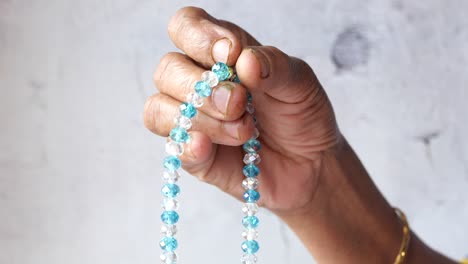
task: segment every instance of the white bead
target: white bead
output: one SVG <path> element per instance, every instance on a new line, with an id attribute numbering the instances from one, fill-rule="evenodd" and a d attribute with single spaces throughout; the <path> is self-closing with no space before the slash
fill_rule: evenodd
<path id="1" fill-rule="evenodd" d="M 256 128 L 255 128 L 253 137 L 251 138 L 256 139 L 260 136 L 260 133 L 258 129 Z"/>
<path id="2" fill-rule="evenodd" d="M 173 235 L 177 234 L 177 226 L 175 225 L 169 225 L 163 224 L 161 227 L 161 234 L 165 236 L 175 236 Z"/>
<path id="3" fill-rule="evenodd" d="M 179 180 L 180 176 L 179 172 L 177 171 L 164 171 L 163 174 L 163 180 L 169 183 L 175 183 Z"/>
<path id="4" fill-rule="evenodd" d="M 192 127 L 192 123 L 190 119 L 188 117 L 181 115 L 180 115 L 176 117 L 174 121 L 176 125 L 187 130 L 188 130 Z"/>
<path id="5" fill-rule="evenodd" d="M 261 158 L 259 154 L 257 153 L 246 153 L 243 160 L 245 164 L 251 164 L 249 163 L 259 164 L 261 160 Z"/>
<path id="6" fill-rule="evenodd" d="M 252 103 L 247 103 L 246 110 L 248 113 L 253 114 L 255 111 L 255 109 Z"/>
<path id="7" fill-rule="evenodd" d="M 177 200 L 173 198 L 165 198 L 162 202 L 162 207 L 165 211 L 169 211 L 178 210 L 179 208 L 179 204 L 178 200 Z"/>
<path id="8" fill-rule="evenodd" d="M 256 264 L 258 259 L 257 259 L 256 255 L 252 254 L 244 254 L 241 258 L 241 263 L 244 264 Z"/>
<path id="9" fill-rule="evenodd" d="M 242 210 L 242 212 L 246 215 L 250 216 L 254 215 L 258 212 L 259 208 L 257 204 L 255 203 L 244 203 Z"/>
<path id="10" fill-rule="evenodd" d="M 189 93 L 186 98 L 188 103 L 192 104 L 193 106 L 197 108 L 201 107 L 204 103 L 204 98 L 199 95 L 199 94 L 192 92 L 193 93 Z"/>
<path id="11" fill-rule="evenodd" d="M 258 231 L 255 229 L 247 229 L 242 232 L 242 237 L 247 240 L 254 240 L 258 238 Z"/>
<path id="12" fill-rule="evenodd" d="M 219 82 L 217 75 L 211 71 L 207 71 L 203 72 L 201 77 L 202 81 L 205 81 L 211 87 L 215 87 Z"/>
<path id="13" fill-rule="evenodd" d="M 177 262 L 177 254 L 175 252 L 171 251 L 167 252 L 163 252 L 160 256 L 161 262 L 163 264 L 176 264 Z"/>
<path id="14" fill-rule="evenodd" d="M 165 150 L 169 155 L 173 155 L 178 156 L 182 155 L 184 151 L 184 148 L 182 144 L 171 140 L 172 141 L 167 142 L 165 146 Z"/>
<path id="15" fill-rule="evenodd" d="M 251 177 L 250 177 L 243 180 L 242 185 L 244 188 L 245 189 L 257 189 L 259 184 L 258 179 Z"/>

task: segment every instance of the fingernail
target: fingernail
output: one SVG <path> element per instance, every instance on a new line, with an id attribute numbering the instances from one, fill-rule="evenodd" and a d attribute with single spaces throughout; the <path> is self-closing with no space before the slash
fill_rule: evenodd
<path id="1" fill-rule="evenodd" d="M 229 102 L 232 90 L 234 86 L 228 83 L 222 83 L 222 84 L 215 88 L 213 91 L 212 99 L 216 107 L 221 113 L 225 115 L 227 114 Z"/>
<path id="2" fill-rule="evenodd" d="M 224 122 L 223 125 L 225 130 L 229 135 L 235 139 L 239 139 L 240 138 L 239 131 L 239 127 L 237 122 Z"/>
<path id="3" fill-rule="evenodd" d="M 270 67 L 269 62 L 265 55 L 260 51 L 255 49 L 251 49 L 252 54 L 255 56 L 261 67 L 261 78 L 264 79 L 268 77 L 270 73 Z"/>
<path id="4" fill-rule="evenodd" d="M 230 49 L 232 44 L 231 41 L 227 38 L 223 38 L 218 40 L 213 44 L 211 51 L 212 53 L 212 57 L 214 61 L 215 62 L 221 62 L 226 63 L 228 59 Z"/>

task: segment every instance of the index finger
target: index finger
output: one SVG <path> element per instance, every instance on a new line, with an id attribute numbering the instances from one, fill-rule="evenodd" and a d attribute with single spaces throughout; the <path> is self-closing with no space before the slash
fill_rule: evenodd
<path id="1" fill-rule="evenodd" d="M 167 29 L 174 44 L 194 60 L 208 69 L 216 62 L 223 62 L 231 66 L 235 64 L 244 46 L 256 46 L 260 45 L 258 41 L 245 31 L 236 25 L 226 21 L 218 20 L 210 15 L 205 10 L 195 7 L 186 7 L 179 10 L 172 18 Z"/>

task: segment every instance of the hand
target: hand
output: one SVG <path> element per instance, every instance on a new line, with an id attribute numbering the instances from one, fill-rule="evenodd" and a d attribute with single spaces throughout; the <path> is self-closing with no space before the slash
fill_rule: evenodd
<path id="1" fill-rule="evenodd" d="M 200 77 L 201 73 L 209 68 L 217 61 L 222 61 L 235 67 L 242 84 L 224 82 L 217 86 L 195 119 L 191 134 L 191 141 L 182 157 L 183 168 L 203 181 L 215 185 L 240 200 L 244 191 L 241 184 L 244 177 L 242 173 L 244 154 L 241 145 L 253 135 L 254 124 L 250 116 L 245 112 L 247 90 L 252 93 L 258 122 L 262 147 L 260 154 L 262 159 L 259 190 L 261 194 L 260 205 L 278 212 L 292 212 L 304 207 L 313 199 L 323 166 L 322 153 L 337 146 L 340 141 L 340 134 L 337 127 L 331 105 L 323 89 L 309 66 L 300 59 L 288 56 L 276 48 L 267 46 L 262 46 L 249 34 L 234 24 L 213 18 L 201 9 L 190 7 L 179 10 L 171 20 L 169 26 L 169 33 L 172 40 L 186 55 L 179 53 L 170 53 L 164 56 L 159 65 L 154 76 L 155 83 L 160 93 L 150 97 L 145 106 L 145 125 L 157 135 L 166 136 L 174 126 L 173 118 L 178 114 L 178 108 Z"/>

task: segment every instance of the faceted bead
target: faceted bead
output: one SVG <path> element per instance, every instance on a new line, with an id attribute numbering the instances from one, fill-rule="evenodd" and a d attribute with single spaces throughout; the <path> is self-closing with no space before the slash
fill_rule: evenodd
<path id="1" fill-rule="evenodd" d="M 250 153 L 254 153 L 260 150 L 261 149 L 261 145 L 259 141 L 255 139 L 249 139 L 245 144 L 244 142 L 243 148 L 245 152 Z"/>
<path id="2" fill-rule="evenodd" d="M 183 128 L 179 127 L 176 127 L 171 130 L 169 135 L 172 140 L 179 143 L 185 143 L 189 141 L 190 140 L 190 136 L 187 131 Z"/>
<path id="3" fill-rule="evenodd" d="M 258 260 L 259 259 L 255 256 L 257 255 L 251 254 L 244 254 L 241 258 L 241 263 L 244 264 L 256 264 Z"/>
<path id="4" fill-rule="evenodd" d="M 252 216 L 256 214 L 258 212 L 259 208 L 257 204 L 255 203 L 245 203 L 242 208 L 242 212 L 246 215 L 248 216 Z"/>
<path id="5" fill-rule="evenodd" d="M 255 240 L 247 240 L 242 243 L 241 247 L 244 252 L 248 254 L 253 254 L 257 253 L 259 249 L 259 245 L 257 241 Z"/>
<path id="6" fill-rule="evenodd" d="M 183 154 L 184 150 L 183 145 L 175 141 L 170 140 L 172 141 L 167 142 L 165 146 L 165 151 L 170 155 L 179 156 Z"/>
<path id="7" fill-rule="evenodd" d="M 243 197 L 246 202 L 252 203 L 258 201 L 260 199 L 260 195 L 258 191 L 249 189 L 245 191 Z"/>
<path id="8" fill-rule="evenodd" d="M 232 81 L 236 83 L 241 83 L 240 79 L 239 79 L 238 75 L 235 75 Z"/>
<path id="9" fill-rule="evenodd" d="M 247 96 L 248 103 L 251 103 L 253 100 L 252 94 L 249 92 L 248 91 Z"/>
<path id="10" fill-rule="evenodd" d="M 252 138 L 253 139 L 257 139 L 260 135 L 260 133 L 258 129 L 256 127 L 254 130 L 254 134 Z"/>
<path id="11" fill-rule="evenodd" d="M 228 79 L 232 74 L 232 72 L 226 64 L 221 62 L 217 62 L 212 68 L 212 72 L 216 74 L 218 78 L 219 81 L 224 81 Z"/>
<path id="12" fill-rule="evenodd" d="M 163 180 L 169 183 L 173 183 L 177 182 L 180 177 L 180 174 L 176 171 L 164 171 L 163 174 Z"/>
<path id="13" fill-rule="evenodd" d="M 259 179 L 251 177 L 253 178 L 247 178 L 243 180 L 242 185 L 245 189 L 257 189 L 258 187 L 258 180 Z"/>
<path id="14" fill-rule="evenodd" d="M 185 102 L 180 105 L 180 111 L 182 115 L 188 118 L 192 118 L 196 115 L 197 111 L 195 107 L 192 104 Z"/>
<path id="15" fill-rule="evenodd" d="M 178 196 L 180 192 L 180 187 L 176 184 L 168 183 L 162 186 L 161 192 L 164 196 L 169 198 L 173 198 Z"/>
<path id="16" fill-rule="evenodd" d="M 176 253 L 172 251 L 167 251 L 169 252 L 164 252 L 160 255 L 161 263 L 164 264 L 176 264 L 177 262 L 177 255 Z"/>
<path id="17" fill-rule="evenodd" d="M 169 225 L 172 225 L 177 223 L 179 219 L 179 216 L 177 212 L 175 211 L 164 211 L 161 215 L 161 220 L 165 223 Z"/>
<path id="18" fill-rule="evenodd" d="M 252 229 L 257 228 L 259 224 L 259 219 L 255 216 L 245 216 L 242 221 L 242 223 L 245 228 Z"/>
<path id="19" fill-rule="evenodd" d="M 173 237 L 165 237 L 160 240 L 160 246 L 162 250 L 167 251 L 174 251 L 177 249 L 178 245 L 178 244 L 177 240 Z"/>
<path id="20" fill-rule="evenodd" d="M 175 171 L 181 167 L 181 163 L 180 159 L 176 156 L 173 156 L 173 155 L 165 158 L 163 164 L 164 168 L 168 169 L 167 170 L 172 172 Z"/>
<path id="21" fill-rule="evenodd" d="M 194 107 L 198 108 L 202 106 L 203 106 L 204 102 L 204 98 L 197 93 L 189 93 L 186 98 L 188 103 L 192 104 Z"/>
<path id="22" fill-rule="evenodd" d="M 165 198 L 162 202 L 162 208 L 166 211 L 171 211 L 178 210 L 179 208 L 179 203 L 177 199 L 171 198 Z"/>
<path id="23" fill-rule="evenodd" d="M 211 87 L 216 87 L 214 86 L 218 85 L 219 81 L 217 76 L 214 72 L 210 71 L 206 71 L 202 73 L 201 77 L 202 81 L 206 82 Z"/>
<path id="24" fill-rule="evenodd" d="M 169 225 L 163 224 L 161 227 L 161 234 L 165 236 L 172 236 L 176 235 L 178 230 L 176 225 Z"/>
<path id="25" fill-rule="evenodd" d="M 257 177 L 259 175 L 260 171 L 260 170 L 255 164 L 251 163 L 246 165 L 245 165 L 243 169 L 243 174 L 247 177 Z"/>
<path id="26" fill-rule="evenodd" d="M 253 114 L 255 112 L 255 108 L 252 103 L 248 103 L 246 107 L 246 111 L 250 114 Z"/>
<path id="27" fill-rule="evenodd" d="M 210 85 L 206 82 L 202 81 L 198 81 L 195 85 L 195 92 L 199 95 L 203 97 L 209 97 L 211 94 L 211 89 Z"/>
<path id="28" fill-rule="evenodd" d="M 261 160 L 261 158 L 259 154 L 255 153 L 246 153 L 243 160 L 245 164 L 251 164 L 251 163 L 255 164 L 259 164 Z"/>
<path id="29" fill-rule="evenodd" d="M 179 115 L 181 116 L 177 116 L 174 121 L 175 121 L 176 126 L 180 127 L 184 129 L 188 130 L 192 127 L 192 123 L 190 119 L 190 118 L 187 117 L 183 115 Z"/>
<path id="30" fill-rule="evenodd" d="M 254 240 L 258 238 L 258 231 L 255 229 L 247 229 L 242 232 L 242 237 L 247 240 Z"/>

